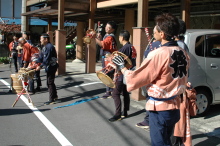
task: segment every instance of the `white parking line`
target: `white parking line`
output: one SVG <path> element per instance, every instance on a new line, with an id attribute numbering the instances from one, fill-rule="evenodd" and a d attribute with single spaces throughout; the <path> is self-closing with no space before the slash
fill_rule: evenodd
<path id="1" fill-rule="evenodd" d="M 75 86 L 73 87 L 80 87 L 90 85 L 99 83 L 103 83 L 101 82 L 93 82 L 91 83 L 83 84 Z"/>
<path id="2" fill-rule="evenodd" d="M 20 98 L 33 112 L 46 127 L 54 136 L 62 146 L 73 146 L 60 131 L 45 117 L 37 108 L 33 107 L 33 105 L 27 101 L 29 100 L 24 96 L 22 95 Z M 10 88 L 10 84 L 5 81 L 6 80 L 0 79 L 0 81 L 4 84 L 9 88 Z"/>

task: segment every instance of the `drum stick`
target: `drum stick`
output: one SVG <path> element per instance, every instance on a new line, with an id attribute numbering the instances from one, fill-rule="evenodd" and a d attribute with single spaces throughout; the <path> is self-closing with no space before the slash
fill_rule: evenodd
<path id="1" fill-rule="evenodd" d="M 100 21 L 98 21 L 98 33 L 99 33 Z"/>
<path id="2" fill-rule="evenodd" d="M 148 44 L 145 50 L 146 51 L 151 43 L 153 42 L 154 38 L 153 36 L 151 39 L 148 29 L 149 28 L 145 28 L 145 33 L 147 37 L 148 43 Z M 145 59 L 145 56 L 143 54 L 143 59 Z"/>

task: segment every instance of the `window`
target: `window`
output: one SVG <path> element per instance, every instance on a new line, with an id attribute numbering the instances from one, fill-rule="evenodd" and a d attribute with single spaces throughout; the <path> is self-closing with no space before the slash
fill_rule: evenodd
<path id="1" fill-rule="evenodd" d="M 216 58 L 220 58 L 220 34 L 218 35 L 214 34 L 216 35 L 207 35 L 206 38 L 206 49 L 207 51 L 206 56 L 209 57 Z"/>
<path id="2" fill-rule="evenodd" d="M 196 38 L 195 51 L 196 55 L 201 56 L 205 57 L 204 56 L 204 40 L 205 36 L 199 36 Z"/>

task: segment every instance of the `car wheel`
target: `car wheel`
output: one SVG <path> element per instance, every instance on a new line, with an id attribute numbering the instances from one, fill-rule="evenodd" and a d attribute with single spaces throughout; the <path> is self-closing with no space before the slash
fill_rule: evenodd
<path id="1" fill-rule="evenodd" d="M 197 93 L 196 98 L 197 96 L 196 101 L 196 103 L 198 108 L 197 113 L 197 115 L 201 116 L 206 114 L 210 107 L 211 101 L 211 97 L 209 93 L 207 91 L 199 89 L 198 91 L 197 89 Z"/>

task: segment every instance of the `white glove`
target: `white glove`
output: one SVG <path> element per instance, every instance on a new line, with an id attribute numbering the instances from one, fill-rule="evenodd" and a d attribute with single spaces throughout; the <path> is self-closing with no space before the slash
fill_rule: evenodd
<path id="1" fill-rule="evenodd" d="M 125 64 L 124 59 L 122 56 L 117 56 L 113 58 L 112 61 L 115 65 L 116 63 L 117 68 L 120 70 L 125 67 L 124 64 Z"/>

